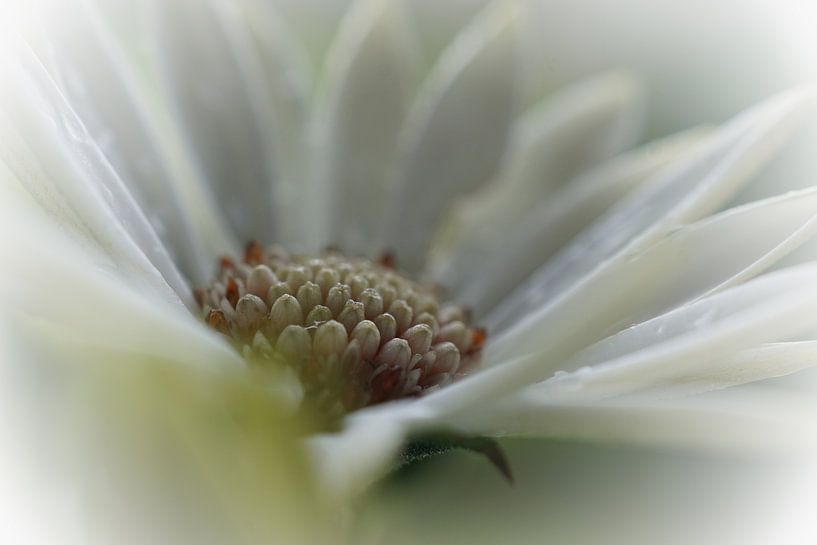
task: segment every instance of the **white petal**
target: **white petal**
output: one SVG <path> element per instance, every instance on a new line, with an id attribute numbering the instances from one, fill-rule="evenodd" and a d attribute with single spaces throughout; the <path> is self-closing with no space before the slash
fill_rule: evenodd
<path id="1" fill-rule="evenodd" d="M 580 284 L 581 288 L 567 293 L 517 330 L 498 337 L 486 358 L 496 362 L 504 354 L 513 356 L 538 350 L 552 335 L 581 336 L 587 345 L 605 336 L 647 319 L 676 306 L 746 280 L 758 274 L 817 233 L 817 189 L 810 189 L 737 208 L 692 225 L 678 229 L 662 241 L 641 251 L 609 261 Z M 546 323 L 549 334 L 534 333 Z"/>
<path id="2" fill-rule="evenodd" d="M 651 384 L 643 390 L 644 395 L 666 397 L 686 396 L 787 375 L 817 366 L 817 341 L 801 341 L 795 342 L 770 343 L 746 350 L 718 361 L 714 365 L 697 370 L 681 369 L 667 380 Z"/>
<path id="3" fill-rule="evenodd" d="M 808 265 L 770 274 L 688 305 L 624 331 L 582 352 L 569 362 L 586 340 L 582 320 L 592 318 L 583 309 L 569 310 L 539 330 L 538 351 L 483 370 L 419 401 L 416 405 L 443 412 L 459 411 L 471 405 L 474 399 L 487 402 L 544 379 L 556 368 L 569 365 L 571 369 L 604 363 L 592 369 L 584 369 L 552 379 L 547 387 L 550 396 L 581 397 L 581 383 L 587 379 L 603 386 L 605 395 L 621 393 L 664 378 L 680 368 L 694 369 L 728 357 L 741 350 L 790 337 L 817 325 L 817 313 L 812 312 L 817 300 L 817 265 Z"/>
<path id="4" fill-rule="evenodd" d="M 640 136 L 644 103 L 644 85 L 634 76 L 624 73 L 611 73 L 573 85 L 554 97 L 548 99 L 523 116 L 516 124 L 511 144 L 503 164 L 503 174 L 494 195 L 504 194 L 509 189 L 507 200 L 514 205 L 512 213 L 528 208 L 582 171 L 631 147 Z"/>
<path id="5" fill-rule="evenodd" d="M 791 342 L 769 343 L 743 350 L 711 362 L 710 365 L 693 367 L 681 366 L 671 371 L 659 380 L 649 381 L 630 386 L 640 399 L 663 399 L 696 395 L 711 391 L 788 375 L 807 369 L 817 367 L 817 341 L 797 341 Z M 580 384 L 583 396 L 598 397 L 603 391 L 594 391 L 594 380 L 587 370 L 575 375 L 560 375 L 555 381 L 536 384 L 526 388 L 513 396 L 554 401 L 553 389 L 560 382 L 573 380 L 574 385 Z"/>
<path id="6" fill-rule="evenodd" d="M 318 234 L 311 231 L 314 223 L 303 211 L 310 207 L 318 209 L 314 200 L 320 196 L 310 179 L 306 120 L 312 78 L 305 51 L 270 3 L 259 0 L 211 0 L 214 11 L 236 58 L 239 62 L 253 110 L 258 117 L 258 128 L 266 154 L 273 156 L 274 176 L 272 191 L 276 242 L 295 248 L 314 246 Z"/>
<path id="7" fill-rule="evenodd" d="M 431 413 L 413 406 L 410 401 L 380 405 L 351 414 L 344 420 L 344 429 L 338 433 L 318 435 L 307 440 L 306 445 L 324 490 L 335 497 L 351 496 L 361 492 L 390 469 L 409 432 L 436 422 Z"/>
<path id="8" fill-rule="evenodd" d="M 182 298 L 189 306 L 193 305 L 190 290 L 144 215 L 91 136 L 30 50 L 21 43 L 7 49 L 1 63 L 8 82 L 0 92 L 0 160 L 52 217 L 64 227 L 105 250 L 119 266 L 157 291 L 166 292 L 168 298 Z"/>
<path id="9" fill-rule="evenodd" d="M 461 205 L 449 228 L 449 235 L 439 253 L 454 252 L 453 260 L 447 264 L 449 275 L 442 277 L 443 285 L 456 285 L 462 271 L 469 271 L 484 262 L 485 255 L 506 241 L 508 233 L 512 232 L 518 220 L 583 171 L 631 147 L 640 134 L 643 100 L 643 91 L 640 82 L 627 74 L 614 73 L 576 84 L 554 97 L 547 99 L 515 122 L 508 148 L 495 182 Z"/>
<path id="10" fill-rule="evenodd" d="M 659 255 L 674 262 L 666 276 L 675 278 L 673 282 L 668 282 L 663 293 L 654 293 L 639 310 L 626 319 L 632 323 L 654 316 L 660 312 L 695 297 L 699 299 L 739 284 L 759 274 L 808 241 L 812 240 L 817 229 L 817 188 L 810 188 L 738 207 L 673 231 L 666 240 L 644 251 L 642 255 Z M 671 258 L 667 252 L 675 253 Z"/>
<path id="11" fill-rule="evenodd" d="M 372 252 L 370 241 L 373 233 L 378 233 L 382 226 L 387 183 L 396 157 L 398 137 L 412 98 L 415 84 L 415 50 L 409 38 L 401 3 L 384 0 L 359 0 L 344 18 L 329 54 L 325 104 L 318 111 L 321 118 L 316 125 L 326 150 L 321 174 L 322 183 L 332 195 L 329 240 L 347 252 L 358 255 Z"/>
<path id="12" fill-rule="evenodd" d="M 164 92 L 169 95 L 184 128 L 184 137 L 190 144 L 200 167 L 199 172 L 217 195 L 231 225 L 243 240 L 258 238 L 267 241 L 274 236 L 273 197 L 272 181 L 275 177 L 274 156 L 268 152 L 272 145 L 264 125 L 270 118 L 268 106 L 258 94 L 258 78 L 234 44 L 235 33 L 226 29 L 231 23 L 217 16 L 215 2 L 180 0 L 172 2 L 156 2 L 154 6 Z"/>
<path id="13" fill-rule="evenodd" d="M 795 456 L 813 452 L 817 447 L 817 438 L 813 432 L 813 423 L 817 413 L 817 405 L 813 400 L 779 392 L 730 392 L 729 395 L 705 396 L 683 399 L 653 400 L 619 399 L 596 402 L 559 403 L 548 400 L 546 396 L 527 394 L 484 409 L 459 414 L 447 420 L 449 424 L 466 433 L 516 435 L 574 440 L 668 446 L 677 449 L 701 449 L 732 452 L 744 455 L 748 453 Z"/>
<path id="14" fill-rule="evenodd" d="M 154 99 L 146 77 L 137 70 L 138 60 L 130 57 L 116 36 L 112 35 L 108 18 L 104 20 L 98 7 L 87 0 L 71 7 L 55 4 L 41 20 L 44 31 L 30 36 L 32 46 L 88 130 L 146 215 L 152 226 L 188 277 L 199 283 L 207 281 L 215 257 L 214 244 L 222 243 L 228 236 L 213 236 L 219 225 L 204 230 L 196 227 L 202 219 L 214 224 L 220 219 L 217 214 L 202 212 L 193 205 L 203 199 L 199 196 L 205 190 L 197 177 L 183 174 L 192 170 L 187 157 L 172 153 L 159 119 L 167 114 Z"/>
<path id="15" fill-rule="evenodd" d="M 491 7 L 457 37 L 434 68 L 410 113 L 402 140 L 402 157 L 386 210 L 385 246 L 395 250 L 401 267 L 411 271 L 418 271 L 423 264 L 433 234 L 454 199 L 482 185 L 495 174 L 503 151 L 514 108 L 513 70 L 515 57 L 514 23 L 516 12 L 511 6 L 503 3 Z"/>
<path id="16" fill-rule="evenodd" d="M 110 56 L 110 61 L 115 73 L 119 74 L 136 111 L 136 124 L 143 124 L 148 137 L 166 171 L 167 180 L 180 202 L 180 209 L 186 209 L 193 233 L 189 245 L 200 244 L 205 260 L 204 271 L 195 271 L 191 278 L 198 283 L 210 280 L 212 263 L 215 257 L 233 252 L 238 245 L 234 234 L 228 225 L 220 204 L 202 172 L 202 166 L 197 159 L 169 96 L 161 91 L 160 60 L 162 53 L 151 40 L 154 35 L 149 3 L 135 5 L 125 0 L 83 0 L 83 6 L 87 6 L 86 15 L 100 44 L 101 49 Z M 142 177 L 135 181 L 146 190 L 151 190 L 151 183 Z M 154 199 L 158 201 L 166 197 L 161 192 L 162 186 L 157 184 Z M 116 111 L 121 115 L 128 115 L 124 107 Z M 105 95 L 106 91 L 103 85 L 97 94 Z M 104 99 L 100 96 L 99 100 L 115 100 L 112 96 Z M 157 206 L 151 200 L 146 206 Z M 134 150 L 126 150 L 128 155 L 134 154 Z M 111 105 L 112 110 L 119 106 Z"/>
<path id="17" fill-rule="evenodd" d="M 580 235 L 535 273 L 489 316 L 485 323 L 494 331 L 507 326 L 521 316 L 529 316 L 526 327 L 533 323 L 536 315 L 542 313 L 546 303 L 561 293 L 582 289 L 581 285 L 594 270 L 606 266 L 608 262 L 622 259 L 659 239 L 679 224 L 697 219 L 718 208 L 780 147 L 794 127 L 805 107 L 813 107 L 816 95 L 812 89 L 796 89 L 774 97 L 746 111 L 720 129 L 687 161 L 669 168 L 646 186 L 612 209 L 591 227 Z"/>
<path id="18" fill-rule="evenodd" d="M 608 162 L 593 170 L 554 194 L 508 228 L 502 237 L 492 238 L 480 260 L 472 264 L 472 269 L 460 269 L 450 280 L 458 279 L 454 298 L 472 307 L 477 317 L 481 316 L 522 281 L 551 255 L 611 206 L 641 185 L 669 163 L 687 155 L 703 137 L 702 131 L 689 131 L 649 144 Z"/>
<path id="19" fill-rule="evenodd" d="M 672 386 L 673 381 L 705 380 L 712 373 L 714 382 L 719 374 L 730 372 L 741 359 L 738 351 L 755 347 L 763 343 L 786 339 L 817 325 L 817 316 L 813 310 L 817 300 L 817 265 L 812 264 L 775 272 L 677 309 L 614 335 L 581 352 L 565 364 L 566 369 L 579 369 L 569 373 L 561 373 L 537 387 L 555 397 L 588 397 L 616 395 L 653 387 L 657 384 Z M 789 364 L 798 369 L 797 361 Z M 762 368 L 755 371 L 762 374 Z"/>
<path id="20" fill-rule="evenodd" d="M 0 224 L 4 230 L 17 229 L 17 236 L 4 239 L 2 250 L 5 255 L 13 255 L 14 259 L 4 263 L 1 273 L 0 292 L 11 326 L 29 334 L 46 336 L 66 348 L 92 347 L 105 352 L 120 351 L 199 367 L 213 365 L 217 368 L 240 368 L 244 362 L 225 341 L 194 318 L 178 299 L 167 298 L 164 293 L 134 283 L 122 275 L 116 264 L 91 248 L 82 249 L 62 233 L 30 204 L 18 200 L 14 210 L 5 207 Z M 10 204 L 11 194 L 3 191 L 4 204 Z"/>

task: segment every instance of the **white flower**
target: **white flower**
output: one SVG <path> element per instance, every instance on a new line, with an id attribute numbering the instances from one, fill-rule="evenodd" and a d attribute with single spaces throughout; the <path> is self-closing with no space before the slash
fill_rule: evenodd
<path id="1" fill-rule="evenodd" d="M 321 74 L 314 74 L 298 39 L 263 1 L 166 2 L 143 9 L 88 1 L 66 16 L 56 4 L 24 22 L 34 28 L 6 33 L 2 67 L 0 163 L 5 230 L 13 233 L 5 250 L 6 302 L 17 321 L 72 344 L 93 345 L 194 366 L 244 369 L 246 362 L 223 337 L 202 324 L 192 287 L 208 286 L 218 255 L 236 255 L 251 238 L 314 254 L 327 245 L 372 258 L 389 247 L 407 275 L 440 283 L 450 299 L 475 309 L 475 321 L 490 331 L 477 372 L 421 397 L 374 405 L 347 414 L 339 431 L 308 438 L 311 461 L 325 489 L 341 495 L 359 492 L 383 474 L 410 435 L 443 429 L 474 436 L 511 434 L 799 449 L 814 444 L 812 405 L 795 396 L 739 388 L 731 395 L 702 394 L 794 372 L 817 364 L 817 265 L 778 266 L 817 233 L 817 190 L 809 188 L 731 207 L 734 196 L 787 140 L 817 98 L 810 87 L 783 92 L 711 129 L 694 129 L 642 145 L 644 87 L 635 76 L 617 72 L 582 81 L 528 109 L 518 108 L 517 40 L 522 8 L 506 2 L 492 5 L 458 35 L 426 72 L 422 66 L 409 19 L 399 2 L 359 1 L 344 15 Z"/>

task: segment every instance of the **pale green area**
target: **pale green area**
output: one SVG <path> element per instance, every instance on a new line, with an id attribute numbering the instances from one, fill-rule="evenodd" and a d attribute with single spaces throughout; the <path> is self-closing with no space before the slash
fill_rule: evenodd
<path id="1" fill-rule="evenodd" d="M 517 483 L 511 487 L 485 459 L 471 452 L 453 451 L 400 470 L 361 499 L 333 503 L 314 481 L 299 442 L 309 424 L 289 416 L 263 383 L 244 375 L 182 368 L 120 351 L 60 342 L 58 361 L 42 339 L 40 356 L 27 360 L 40 416 L 33 430 L 41 434 L 40 468 L 50 480 L 66 481 L 75 509 L 73 520 L 89 538 L 81 542 L 126 545 L 143 543 L 404 545 L 415 544 L 477 545 L 486 544 L 685 544 L 770 543 L 764 533 L 793 498 L 784 487 L 798 475 L 799 468 L 773 464 L 766 460 L 638 447 L 514 439 L 502 440 Z"/>
<path id="2" fill-rule="evenodd" d="M 656 449 L 520 439 L 502 441 L 516 475 L 516 485 L 510 486 L 484 460 L 471 453 L 457 450 L 407 469 L 380 487 L 378 499 L 370 504 L 351 543 L 368 544 L 561 544 L 670 544 L 761 543 L 778 502 L 767 477 L 782 482 L 795 471 L 782 466 L 772 469 L 762 460 L 740 460 L 733 457 L 685 453 Z"/>

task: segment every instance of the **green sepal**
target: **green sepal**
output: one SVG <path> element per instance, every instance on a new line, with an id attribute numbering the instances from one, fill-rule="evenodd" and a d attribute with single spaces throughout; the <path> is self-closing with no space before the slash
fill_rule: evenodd
<path id="1" fill-rule="evenodd" d="M 514 480 L 510 465 L 503 449 L 495 438 L 469 436 L 449 431 L 439 431 L 415 436 L 409 439 L 399 457 L 395 469 L 400 469 L 421 461 L 440 455 L 456 449 L 469 451 L 483 456 L 496 468 L 509 484 L 513 484 Z"/>

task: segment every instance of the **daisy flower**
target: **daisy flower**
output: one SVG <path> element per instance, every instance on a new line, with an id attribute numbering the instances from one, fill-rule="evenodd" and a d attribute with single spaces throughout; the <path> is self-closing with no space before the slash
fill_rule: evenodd
<path id="1" fill-rule="evenodd" d="M 70 7 L 44 1 L 9 14 L 2 52 L 3 87 L 0 91 L 0 168 L 6 236 L 4 295 L 18 354 L 37 353 L 45 339 L 62 347 L 55 354 L 75 362 L 87 347 L 258 381 L 284 414 L 307 414 L 314 427 L 301 438 L 309 470 L 326 494 L 344 498 L 361 492 L 388 471 L 408 441 L 433 435 L 461 445 L 475 438 L 512 435 L 643 441 L 799 452 L 814 445 L 811 405 L 798 398 L 745 389 L 740 385 L 797 372 L 817 363 L 817 268 L 802 249 L 817 233 L 817 190 L 811 187 L 738 204 L 741 190 L 790 139 L 817 101 L 810 86 L 784 90 L 714 126 L 698 127 L 648 141 L 644 135 L 647 88 L 635 73 L 613 71 L 576 82 L 527 106 L 521 96 L 520 31 L 527 7 L 500 0 L 479 13 L 430 64 L 424 62 L 408 6 L 383 0 L 356 0 L 343 15 L 322 65 L 316 70 L 301 39 L 268 3 L 253 0 L 122 3 L 87 0 Z M 487 441 L 480 448 L 504 468 L 502 455 Z M 710 394 L 734 386 L 731 395 Z"/>

